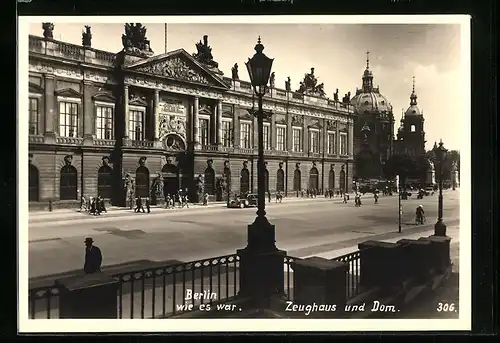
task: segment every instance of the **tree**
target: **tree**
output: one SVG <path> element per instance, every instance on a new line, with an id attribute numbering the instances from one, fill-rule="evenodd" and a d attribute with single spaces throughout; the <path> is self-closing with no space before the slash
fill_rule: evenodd
<path id="1" fill-rule="evenodd" d="M 394 179 L 398 174 L 400 177 L 400 183 L 405 185 L 407 177 L 412 175 L 417 169 L 417 164 L 414 158 L 408 155 L 402 154 L 394 154 L 387 160 L 384 166 L 384 173 L 388 179 Z"/>

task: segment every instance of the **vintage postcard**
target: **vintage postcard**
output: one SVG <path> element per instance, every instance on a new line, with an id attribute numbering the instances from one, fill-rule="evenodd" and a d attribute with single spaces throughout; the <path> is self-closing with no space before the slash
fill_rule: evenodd
<path id="1" fill-rule="evenodd" d="M 433 16 L 385 16 L 19 17 L 18 103 L 19 171 L 19 330 L 23 332 L 179 332 L 471 330 L 470 80 L 470 18 L 466 16 Z"/>

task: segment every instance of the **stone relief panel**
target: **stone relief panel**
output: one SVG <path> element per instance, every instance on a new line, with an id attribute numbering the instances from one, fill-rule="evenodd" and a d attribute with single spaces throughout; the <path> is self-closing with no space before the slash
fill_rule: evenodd
<path id="1" fill-rule="evenodd" d="M 90 70 L 87 70 L 83 72 L 78 68 L 58 66 L 56 67 L 47 63 L 36 61 L 30 61 L 29 66 L 29 70 L 30 72 L 51 74 L 60 77 L 68 78 L 78 80 L 86 80 L 101 83 L 116 84 L 116 80 L 110 75 Z"/>
<path id="2" fill-rule="evenodd" d="M 209 80 L 198 72 L 194 70 L 192 66 L 183 58 L 179 56 L 175 56 L 177 57 L 168 58 L 159 62 L 154 63 L 136 68 L 134 70 L 147 73 L 176 79 L 190 82 L 194 82 L 209 85 L 210 84 Z"/>
<path id="3" fill-rule="evenodd" d="M 160 103 L 158 107 L 158 137 L 163 143 L 165 149 L 172 150 L 181 150 L 185 149 L 186 133 L 186 109 L 182 101 L 178 100 L 169 99 Z"/>

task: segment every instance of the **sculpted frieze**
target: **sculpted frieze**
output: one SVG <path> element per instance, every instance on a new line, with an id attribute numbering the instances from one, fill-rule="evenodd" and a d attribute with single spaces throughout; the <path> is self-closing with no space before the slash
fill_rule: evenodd
<path id="1" fill-rule="evenodd" d="M 79 69 L 70 67 L 57 66 L 57 67 L 51 65 L 47 63 L 39 62 L 29 62 L 29 71 L 33 72 L 51 74 L 61 77 L 77 79 L 82 79 L 83 77 L 82 73 Z"/>
<path id="2" fill-rule="evenodd" d="M 167 77 L 184 81 L 193 82 L 204 84 L 211 84 L 207 78 L 191 68 L 191 67 L 183 58 L 179 57 L 173 57 L 162 61 L 137 68 L 134 70 L 138 71 L 161 76 Z"/>
<path id="3" fill-rule="evenodd" d="M 116 82 L 112 76 L 97 72 L 89 70 L 84 71 L 84 79 L 87 80 L 99 83 L 117 84 L 116 83 Z"/>
<path id="4" fill-rule="evenodd" d="M 161 113 L 159 115 L 159 137 L 160 141 L 164 141 L 167 136 L 173 134 L 178 135 L 184 139 L 186 139 L 186 124 L 185 117 L 182 116 L 168 115 Z"/>

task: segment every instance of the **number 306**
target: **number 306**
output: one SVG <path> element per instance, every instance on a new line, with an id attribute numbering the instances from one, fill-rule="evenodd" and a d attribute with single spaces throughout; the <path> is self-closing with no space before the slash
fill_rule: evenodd
<path id="1" fill-rule="evenodd" d="M 454 303 L 448 304 L 449 303 L 444 303 L 444 304 L 440 302 L 437 307 L 437 312 L 454 312 L 455 310 L 455 305 Z"/>

